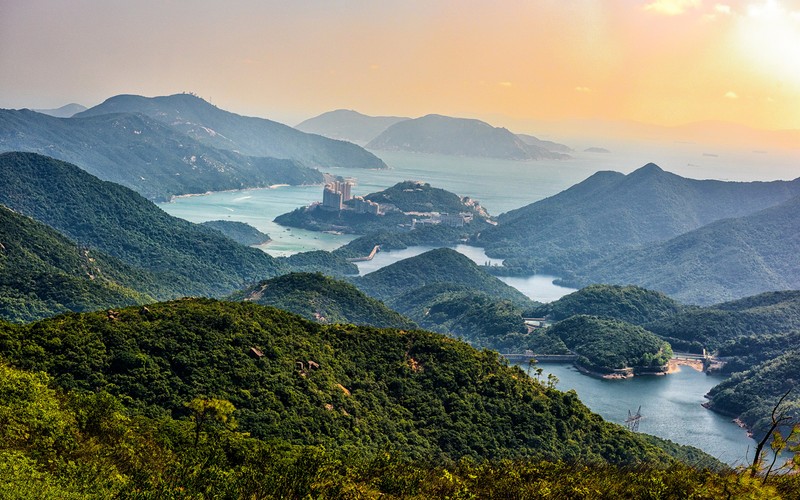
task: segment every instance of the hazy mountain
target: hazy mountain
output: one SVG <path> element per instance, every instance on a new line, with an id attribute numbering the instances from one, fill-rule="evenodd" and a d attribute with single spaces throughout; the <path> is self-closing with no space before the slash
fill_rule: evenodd
<path id="1" fill-rule="evenodd" d="M 565 158 L 564 154 L 552 152 L 538 146 L 528 144 L 505 128 L 497 128 L 479 120 L 448 117 L 432 114 L 419 118 L 401 121 L 392 125 L 367 144 L 366 148 L 380 150 L 394 150 L 449 155 L 524 160 L 552 158 Z"/>
<path id="2" fill-rule="evenodd" d="M 78 113 L 86 110 L 86 107 L 76 103 L 72 103 L 53 109 L 34 109 L 33 111 L 55 117 L 64 118 L 68 118 Z"/>
<path id="3" fill-rule="evenodd" d="M 528 134 L 516 134 L 522 141 L 529 145 L 539 147 L 553 152 L 562 153 L 569 153 L 573 151 L 573 149 L 566 145 L 547 140 L 543 140 Z"/>
<path id="4" fill-rule="evenodd" d="M 368 116 L 352 110 L 339 109 L 322 114 L 304 121 L 294 127 L 304 132 L 318 134 L 333 139 L 349 141 L 361 145 L 365 145 L 392 125 L 411 118 L 388 116 Z"/>
<path id="5" fill-rule="evenodd" d="M 19 214 L 0 204 L 0 319 L 15 322 L 30 321 L 69 311 L 77 312 L 152 302 L 158 294 L 158 289 L 152 276 L 141 270 L 135 269 L 101 252 L 78 247 L 75 243 L 45 224 Z"/>
<path id="6" fill-rule="evenodd" d="M 780 203 L 800 193 L 800 180 L 764 182 L 731 182 L 687 179 L 665 171 L 651 163 L 627 175 L 614 172 L 600 172 L 556 195 L 498 216 L 498 226 L 484 230 L 475 238 L 478 244 L 486 247 L 489 255 L 526 260 L 534 267 L 549 269 L 557 273 L 568 273 L 592 260 L 618 251 L 622 248 L 667 240 L 720 219 L 743 216 Z M 629 283 L 618 277 L 614 283 Z M 645 286 L 644 282 L 633 282 Z"/>
<path id="7" fill-rule="evenodd" d="M 590 281 L 611 283 L 632 283 L 665 293 L 685 303 L 708 304 L 776 290 L 800 289 L 800 266 L 797 259 L 800 251 L 800 196 L 780 204 L 743 217 L 721 220 L 666 241 L 625 252 L 593 263 L 579 272 Z M 746 205 L 748 200 L 743 195 L 739 205 Z"/>
<path id="8" fill-rule="evenodd" d="M 81 118 L 56 118 L 26 110 L 0 110 L 0 151 L 25 151 L 36 152 L 76 164 L 97 177 L 124 185 L 152 199 L 165 200 L 174 195 L 250 187 L 261 187 L 279 183 L 296 184 L 322 182 L 322 174 L 290 160 L 244 156 L 235 152 L 215 149 L 202 144 L 156 120 L 140 114 L 114 114 Z"/>
<path id="9" fill-rule="evenodd" d="M 514 288 L 507 285 L 482 269 L 467 257 L 456 251 L 448 248 L 441 248 L 426 252 L 420 255 L 400 261 L 355 279 L 355 283 L 358 287 L 374 297 L 384 300 L 399 296 L 409 291 L 428 285 L 439 283 L 447 283 L 466 286 L 475 291 L 485 293 L 495 298 L 509 300 L 520 305 L 531 305 L 531 300 Z"/>
<path id="10" fill-rule="evenodd" d="M 293 128 L 267 119 L 243 116 L 223 110 L 191 94 L 178 94 L 150 98 L 133 95 L 118 95 L 78 115 L 84 117 L 115 113 L 141 113 L 166 124 L 170 127 L 208 146 L 220 149 L 235 151 L 245 155 L 291 159 L 310 167 L 328 168 L 332 167 L 387 168 L 383 161 L 357 145 L 302 132 Z"/>
<path id="11" fill-rule="evenodd" d="M 158 276 L 163 284 L 171 290 L 173 296 L 226 294 L 258 280 L 279 274 L 283 267 L 261 250 L 240 245 L 215 231 L 168 215 L 151 202 L 125 187 L 98 179 L 73 165 L 33 153 L 0 153 L 0 203 L 51 226 L 82 246 L 103 251 L 133 266 L 145 269 Z"/>
<path id="12" fill-rule="evenodd" d="M 320 273 L 291 273 L 261 282 L 233 295 L 232 300 L 248 301 L 275 307 L 298 314 L 310 320 L 325 324 L 346 323 L 386 328 L 413 329 L 417 327 L 415 323 L 389 308 L 381 302 L 366 295 L 352 284 L 325 276 Z"/>

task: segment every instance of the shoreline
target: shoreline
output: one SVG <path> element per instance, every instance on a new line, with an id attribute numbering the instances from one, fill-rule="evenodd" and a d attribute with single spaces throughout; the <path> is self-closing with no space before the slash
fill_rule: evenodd
<path id="1" fill-rule="evenodd" d="M 595 378 L 607 380 L 625 380 L 636 377 L 651 376 L 665 376 L 670 373 L 674 373 L 680 369 L 671 372 L 669 368 L 665 371 L 656 371 L 635 373 L 635 368 L 628 368 L 615 371 L 611 373 L 603 373 L 591 370 L 577 363 L 573 363 L 577 370 L 583 374 Z"/>
<path id="2" fill-rule="evenodd" d="M 207 191 L 203 193 L 189 193 L 170 196 L 169 200 L 162 202 L 156 202 L 159 203 L 173 203 L 176 199 L 187 198 L 205 196 L 220 193 L 229 193 L 261 190 L 276 189 L 282 187 L 289 187 L 294 186 L 290 184 L 278 183 L 280 184 L 272 184 L 267 186 L 238 188 L 213 191 Z M 298 187 L 303 186 L 319 186 L 323 184 L 314 183 L 316 184 L 300 184 L 294 185 Z"/>

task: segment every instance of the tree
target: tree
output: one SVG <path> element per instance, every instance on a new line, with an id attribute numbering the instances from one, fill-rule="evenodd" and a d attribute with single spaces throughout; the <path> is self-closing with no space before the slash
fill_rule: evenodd
<path id="1" fill-rule="evenodd" d="M 237 424 L 232 415 L 235 410 L 233 404 L 226 400 L 213 398 L 202 397 L 198 397 L 184 404 L 192 413 L 190 418 L 195 423 L 194 432 L 195 436 L 194 443 L 195 448 L 198 446 L 202 433 L 214 429 L 223 428 L 229 430 L 234 430 Z"/>

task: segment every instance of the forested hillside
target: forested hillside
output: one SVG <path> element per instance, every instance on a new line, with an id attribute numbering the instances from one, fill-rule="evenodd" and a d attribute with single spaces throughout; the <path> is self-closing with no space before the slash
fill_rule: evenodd
<path id="1" fill-rule="evenodd" d="M 171 296 L 192 295 L 219 295 L 229 293 L 248 284 L 280 273 L 284 267 L 262 251 L 241 245 L 215 232 L 169 215 L 141 196 L 125 187 L 99 180 L 73 165 L 33 153 L 5 153 L 0 155 L 0 203 L 53 227 L 83 247 L 102 251 L 132 266 L 144 269 L 157 276 L 161 285 L 169 290 Z"/>

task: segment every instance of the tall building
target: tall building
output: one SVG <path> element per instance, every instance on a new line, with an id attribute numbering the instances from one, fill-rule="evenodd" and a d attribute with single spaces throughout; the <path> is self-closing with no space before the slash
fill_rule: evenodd
<path id="1" fill-rule="evenodd" d="M 323 191 L 323 196 L 322 207 L 326 209 L 333 210 L 337 210 L 337 211 L 342 209 L 342 193 L 335 191 L 330 185 L 326 185 Z"/>

